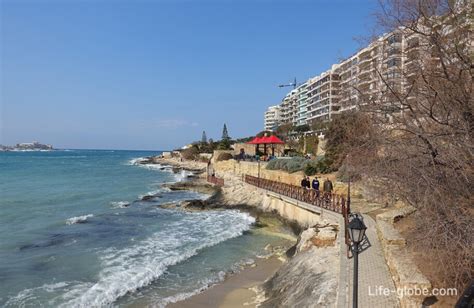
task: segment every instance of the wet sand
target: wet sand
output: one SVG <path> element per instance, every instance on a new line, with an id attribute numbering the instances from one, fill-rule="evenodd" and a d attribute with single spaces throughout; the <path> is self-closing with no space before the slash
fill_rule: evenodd
<path id="1" fill-rule="evenodd" d="M 283 263 L 281 259 L 277 256 L 273 256 L 267 259 L 257 259 L 254 266 L 248 267 L 238 273 L 232 275 L 219 284 L 208 289 L 201 293 L 179 302 L 168 305 L 167 307 L 174 308 L 200 308 L 223 307 L 227 308 L 236 307 L 256 307 L 257 293 L 251 289 L 264 283 L 264 281 L 272 276 L 279 268 Z"/>

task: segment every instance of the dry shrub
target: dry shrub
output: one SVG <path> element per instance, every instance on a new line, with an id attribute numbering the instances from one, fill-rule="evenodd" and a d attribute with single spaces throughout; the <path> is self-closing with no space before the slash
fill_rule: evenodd
<path id="1" fill-rule="evenodd" d="M 332 157 L 335 163 L 344 159 L 347 168 L 371 180 L 380 195 L 391 195 L 417 208 L 416 226 L 408 240 L 412 248 L 427 255 L 433 260 L 438 272 L 433 282 L 438 287 L 458 287 L 459 293 L 474 276 L 474 234 L 473 230 L 474 214 L 472 193 L 474 189 L 474 134 L 473 69 L 470 24 L 465 24 L 469 20 L 470 6 L 462 6 L 460 1 L 434 0 L 388 0 L 381 3 L 383 8 L 378 15 L 380 24 L 388 31 L 399 30 L 407 37 L 417 37 L 416 47 L 405 51 L 415 53 L 412 71 L 401 71 L 406 87 L 398 87 L 382 72 L 378 71 L 379 77 L 386 87 L 377 98 L 365 96 L 361 91 L 360 110 L 371 118 L 368 124 L 373 127 L 367 131 L 377 132 L 358 136 L 357 142 L 341 139 L 339 145 L 342 155 Z"/>
<path id="2" fill-rule="evenodd" d="M 216 161 L 224 161 L 228 160 L 233 159 L 233 155 L 229 153 L 222 153 L 217 157 Z"/>
<path id="3" fill-rule="evenodd" d="M 194 160 L 198 157 L 199 153 L 199 150 L 195 147 L 191 147 L 189 148 L 182 151 L 181 152 L 182 159 L 183 158 L 187 160 Z"/>

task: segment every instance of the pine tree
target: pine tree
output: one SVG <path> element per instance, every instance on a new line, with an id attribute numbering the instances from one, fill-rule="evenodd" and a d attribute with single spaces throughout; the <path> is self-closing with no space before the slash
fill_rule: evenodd
<path id="1" fill-rule="evenodd" d="M 229 138 L 227 127 L 225 123 L 224 123 L 222 135 L 222 138 L 220 139 L 225 140 L 230 140 L 230 136 Z"/>
<path id="2" fill-rule="evenodd" d="M 227 127 L 225 123 L 224 123 L 221 140 L 219 143 L 218 149 L 223 150 L 228 150 L 232 147 L 230 147 L 231 143 L 231 139 L 228 133 Z"/>
<path id="3" fill-rule="evenodd" d="M 202 136 L 201 143 L 203 144 L 207 144 L 207 136 L 205 131 L 203 131 Z"/>

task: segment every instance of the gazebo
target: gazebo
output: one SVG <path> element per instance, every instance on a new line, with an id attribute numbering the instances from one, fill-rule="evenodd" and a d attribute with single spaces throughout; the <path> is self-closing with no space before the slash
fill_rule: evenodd
<path id="1" fill-rule="evenodd" d="M 256 153 L 258 153 L 260 143 L 264 145 L 264 152 L 266 156 L 267 154 L 267 145 L 272 145 L 271 150 L 272 148 L 272 156 L 274 156 L 274 145 L 277 144 L 284 144 L 284 143 L 281 139 L 274 135 L 270 135 L 272 136 L 265 136 L 259 137 L 257 136 L 247 144 L 255 144 L 256 146 Z"/>

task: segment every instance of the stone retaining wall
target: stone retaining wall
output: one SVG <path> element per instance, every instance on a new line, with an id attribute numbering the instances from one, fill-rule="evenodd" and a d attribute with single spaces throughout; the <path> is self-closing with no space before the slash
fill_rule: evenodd
<path id="1" fill-rule="evenodd" d="M 393 210 L 377 215 L 376 219 L 377 225 L 377 232 L 382 245 L 383 250 L 386 261 L 397 289 L 401 290 L 408 289 L 413 290 L 417 289 L 421 290 L 425 289 L 431 291 L 432 287 L 430 282 L 420 271 L 412 259 L 410 254 L 406 248 L 406 241 L 394 227 L 393 222 L 406 216 L 415 210 L 410 207 L 404 207 L 402 208 Z M 422 307 L 424 296 L 398 296 L 402 307 Z"/>
<path id="2" fill-rule="evenodd" d="M 258 162 L 227 160 L 228 161 L 213 162 L 213 167 L 217 176 L 224 177 L 226 173 L 230 173 L 234 175 L 241 176 L 246 174 L 261 178 L 293 185 L 299 186 L 304 175 L 302 171 L 291 173 L 280 170 L 270 170 L 266 169 L 267 162 L 260 162 L 260 167 Z M 329 178 L 333 183 L 335 193 L 344 194 L 347 192 L 347 186 L 343 183 L 337 181 L 334 174 L 330 174 L 326 175 L 317 175 L 320 181 L 321 188 L 324 179 Z"/>

